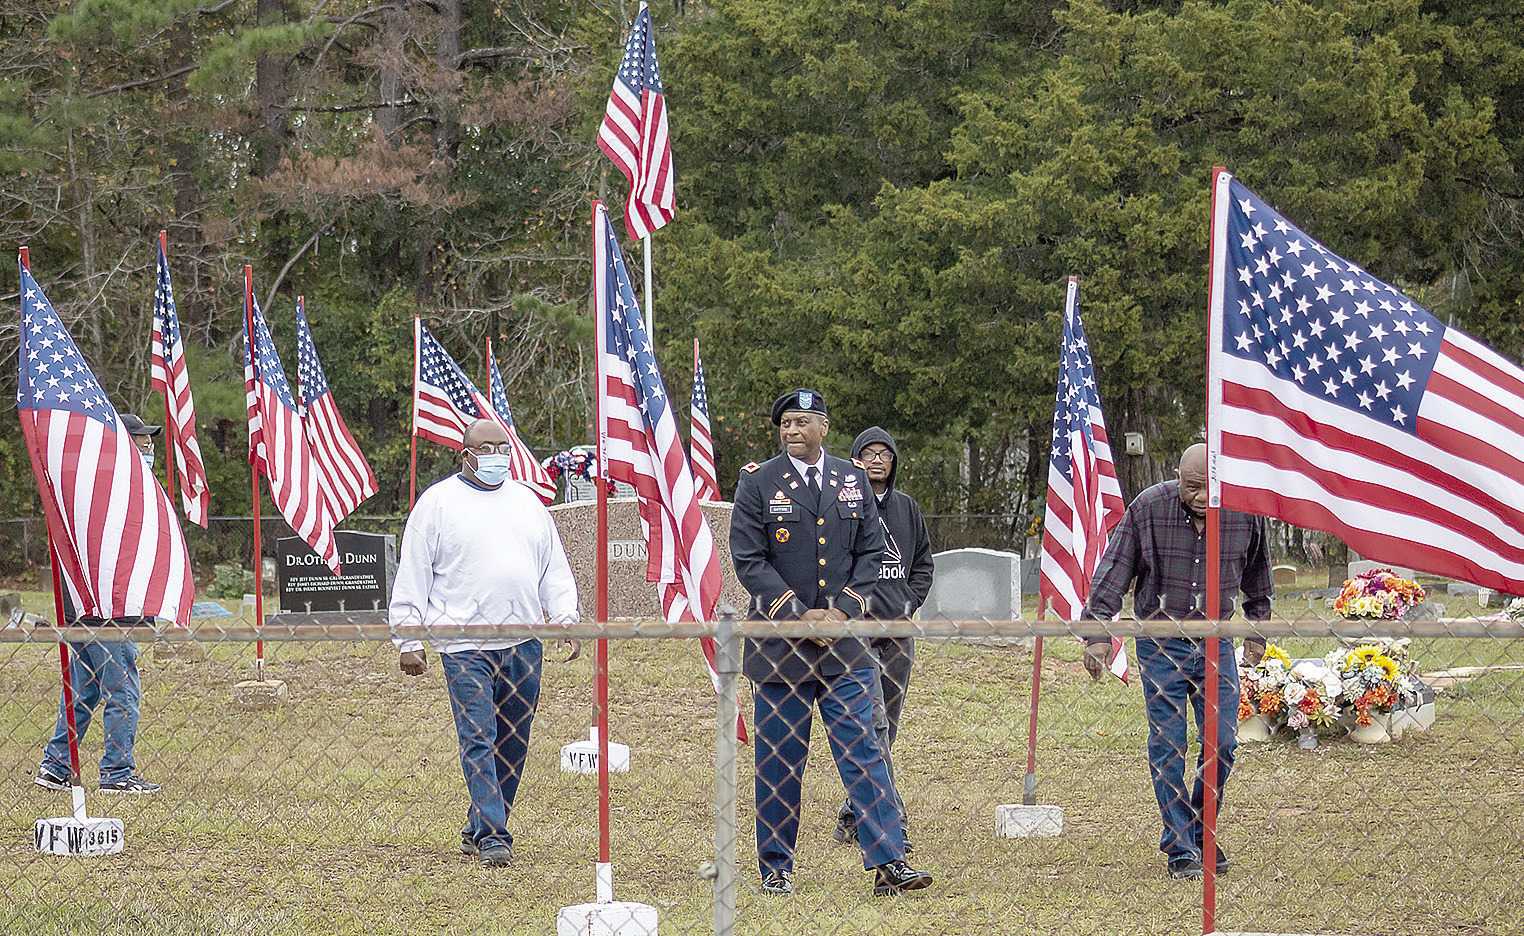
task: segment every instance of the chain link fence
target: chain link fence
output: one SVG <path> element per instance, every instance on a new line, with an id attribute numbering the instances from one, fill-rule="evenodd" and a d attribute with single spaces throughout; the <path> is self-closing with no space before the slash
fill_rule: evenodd
<path id="1" fill-rule="evenodd" d="M 1509 933 L 1524 927 L 1516 865 L 1524 850 L 1524 628 L 1506 616 L 1453 598 L 1442 620 L 1344 622 L 1316 598 L 1279 598 L 1271 622 L 1222 624 L 1224 643 L 1257 630 L 1294 665 L 1367 647 L 1394 654 L 1405 691 L 1368 714 L 1397 740 L 1361 744 L 1346 712 L 1291 728 L 1269 708 L 1244 722 L 1215 830 L 1231 864 L 1211 882 L 1170 879 L 1160 846 L 1161 815 L 1150 775 L 1137 643 L 1128 640 L 1129 680 L 1088 678 L 1079 634 L 1199 640 L 1214 632 L 1206 623 L 1040 621 L 673 625 L 645 621 L 503 630 L 546 637 L 542 678 L 519 791 L 506 822 L 514 850 L 506 867 L 488 867 L 461 845 L 472 824 L 455 719 L 437 654 L 420 678 L 402 675 L 381 614 L 274 615 L 261 630 L 235 618 L 200 620 L 196 629 L 100 629 L 98 641 L 138 643 L 141 699 L 132 773 L 160 789 L 144 795 L 109 791 L 98 772 L 112 711 L 99 708 L 78 746 L 88 815 L 120 818 L 126 838 L 118 855 L 83 858 L 38 853 L 36 820 L 71 815 L 71 795 L 35 782 L 60 712 L 59 638 L 44 596 L 28 596 L 29 617 L 0 629 L 0 817 L 0 924 L 7 933 L 556 932 L 560 909 L 594 901 L 600 825 L 597 776 L 565 769 L 563 746 L 586 738 L 596 721 L 594 653 L 569 661 L 551 636 L 607 637 L 610 741 L 629 746 L 629 770 L 611 774 L 608 813 L 613 897 L 653 907 L 661 933 L 1201 933 L 1206 906 L 1219 932 L 1404 934 Z M 893 752 L 895 787 L 904 805 L 909 864 L 935 878 L 928 888 L 878 898 L 860 846 L 835 834 L 845 790 L 818 710 L 800 785 L 790 896 L 765 891 L 757 844 L 755 685 L 736 674 L 744 635 L 835 638 L 915 636 L 915 662 Z M 1043 636 L 1032 799 L 1039 813 L 1062 812 L 1059 834 L 1016 836 L 1002 808 L 1024 806 L 1034 655 L 1028 643 Z M 718 670 L 737 696 L 714 692 L 694 636 L 719 634 Z M 736 742 L 733 698 L 752 740 Z M 254 638 L 265 640 L 265 670 L 254 672 Z M 283 694 L 247 691 L 252 682 L 281 683 Z"/>

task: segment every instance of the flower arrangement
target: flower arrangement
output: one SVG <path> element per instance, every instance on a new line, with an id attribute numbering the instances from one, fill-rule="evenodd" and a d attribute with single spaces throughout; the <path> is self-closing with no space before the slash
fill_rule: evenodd
<path id="1" fill-rule="evenodd" d="M 592 450 L 565 450 L 542 460 L 542 466 L 553 480 L 559 481 L 563 475 L 572 475 L 590 482 L 599 475 L 596 452 Z M 608 492 L 612 495 L 615 491 L 614 481 L 607 481 Z"/>
<path id="2" fill-rule="evenodd" d="M 1426 591 L 1414 581 L 1397 577 L 1390 569 L 1374 569 L 1346 580 L 1340 594 L 1334 601 L 1334 611 L 1345 618 L 1367 618 L 1397 620 L 1412 606 L 1424 600 Z"/>
<path id="3" fill-rule="evenodd" d="M 1402 700 L 1402 696 L 1416 689 L 1414 680 L 1403 671 L 1408 640 L 1403 639 L 1384 645 L 1364 645 L 1348 651 L 1334 651 L 1325 656 L 1325 662 L 1336 670 L 1341 681 L 1340 702 L 1355 712 L 1357 725 L 1367 726 L 1372 723 L 1371 712 L 1390 713 Z"/>
<path id="4" fill-rule="evenodd" d="M 1277 727 L 1284 726 L 1295 730 L 1333 725 L 1339 714 L 1340 681 L 1330 668 L 1316 661 L 1305 661 L 1294 664 L 1282 648 L 1269 644 L 1263 659 L 1253 667 L 1239 667 L 1241 694 L 1239 709 L 1240 722 L 1259 714 L 1265 716 Z"/>

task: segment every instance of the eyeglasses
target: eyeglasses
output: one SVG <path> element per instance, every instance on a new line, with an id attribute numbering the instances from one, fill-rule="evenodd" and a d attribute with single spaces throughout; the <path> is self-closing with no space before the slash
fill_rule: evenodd
<path id="1" fill-rule="evenodd" d="M 499 454 L 511 454 L 513 449 L 511 442 L 494 443 L 484 443 L 477 445 L 468 447 L 468 451 L 478 455 Z"/>
<path id="2" fill-rule="evenodd" d="M 870 461 L 886 462 L 890 462 L 894 460 L 894 456 L 892 452 L 888 451 L 864 451 L 860 453 L 859 458 L 866 463 Z"/>

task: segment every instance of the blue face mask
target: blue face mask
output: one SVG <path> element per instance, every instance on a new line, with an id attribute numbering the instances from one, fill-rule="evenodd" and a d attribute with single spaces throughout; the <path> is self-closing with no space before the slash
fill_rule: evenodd
<path id="1" fill-rule="evenodd" d="M 479 455 L 471 453 L 475 461 L 474 472 L 477 480 L 484 485 L 495 486 L 510 478 L 511 460 L 509 455 L 496 453 Z"/>
<path id="2" fill-rule="evenodd" d="M 151 470 L 155 461 L 155 451 L 149 451 L 147 452 L 140 452 L 145 462 L 146 466 Z"/>

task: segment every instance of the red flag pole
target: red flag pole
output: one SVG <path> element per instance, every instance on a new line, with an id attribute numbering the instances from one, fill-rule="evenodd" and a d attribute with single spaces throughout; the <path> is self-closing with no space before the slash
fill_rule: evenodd
<path id="1" fill-rule="evenodd" d="M 255 630 L 262 628 L 263 619 L 262 600 L 262 553 L 259 484 L 259 472 L 254 463 L 251 450 L 252 505 L 255 573 Z M 245 265 L 245 305 L 246 333 L 250 357 L 250 362 L 256 381 L 259 380 L 254 337 L 252 333 L 252 265 Z M 262 680 L 264 663 L 263 641 L 259 639 L 256 643 L 256 678 Z"/>
<path id="2" fill-rule="evenodd" d="M 416 466 L 419 365 L 421 347 L 420 318 L 415 314 L 415 329 L 413 409 L 413 418 L 410 433 L 410 472 L 409 495 L 409 513 L 415 504 L 416 490 Z"/>
<path id="3" fill-rule="evenodd" d="M 67 735 L 70 760 L 71 785 L 77 788 L 82 787 L 81 769 L 79 755 L 77 729 L 74 708 L 74 697 L 69 649 L 65 641 L 59 640 L 59 652 L 62 681 L 63 708 L 66 714 Z M 50 550 L 57 627 L 65 627 L 65 617 L 58 554 L 51 541 L 53 536 L 49 530 Z"/>
<path id="4" fill-rule="evenodd" d="M 1212 636 L 1205 640 L 1203 758 L 1202 856 L 1203 878 L 1203 934 L 1215 933 L 1216 863 L 1216 823 L 1218 800 L 1219 752 L 1217 743 L 1221 713 L 1219 709 L 1220 675 L 1218 661 L 1220 637 Z M 1207 479 L 1209 498 L 1206 522 L 1206 617 L 1215 624 L 1220 624 L 1221 613 L 1220 496 L 1213 487 L 1216 471 L 1214 455 L 1211 446 L 1210 404 L 1208 405 L 1206 423 L 1208 444 Z M 1209 283 L 1216 270 L 1216 252 L 1215 221 L 1218 196 L 1216 180 L 1225 169 L 1218 167 L 1213 170 L 1213 234 L 1209 239 Z M 1210 362 L 1212 358 L 1209 347 L 1207 383 L 1209 401 L 1211 384 Z M 1210 327 L 1209 310 L 1209 342 L 1218 331 Z"/>
<path id="5" fill-rule="evenodd" d="M 176 436 L 176 426 L 172 416 L 170 396 L 171 392 L 167 382 L 163 390 L 165 417 L 166 449 L 166 492 L 172 510 L 175 504 L 175 498 Z M 167 232 L 161 229 L 159 233 L 159 246 L 167 261 Z"/>
<path id="6" fill-rule="evenodd" d="M 598 808 L 599 830 L 599 862 L 596 875 L 597 900 L 610 903 L 613 899 L 610 836 L 610 798 L 608 702 L 608 649 L 606 637 L 596 640 L 595 693 L 598 727 L 599 796 Z M 601 351 L 603 341 L 595 337 L 595 428 L 597 435 L 595 483 L 596 487 L 595 588 L 595 616 L 600 623 L 608 620 L 608 498 L 606 472 L 607 461 L 602 398 L 606 388 Z M 592 298 L 592 319 L 596 330 L 607 326 L 602 320 L 599 299 L 595 289 Z M 595 240 L 598 236 L 597 213 L 600 203 L 595 200 L 592 206 Z M 594 244 L 595 265 L 599 246 Z"/>

